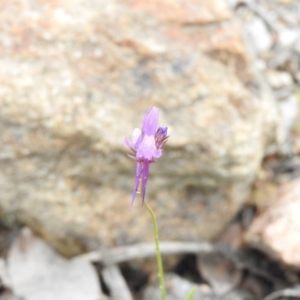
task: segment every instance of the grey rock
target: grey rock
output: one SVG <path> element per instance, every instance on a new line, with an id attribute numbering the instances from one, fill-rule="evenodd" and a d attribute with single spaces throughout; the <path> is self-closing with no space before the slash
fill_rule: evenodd
<path id="1" fill-rule="evenodd" d="M 151 174 L 148 185 L 147 199 L 157 214 L 161 240 L 186 240 L 211 239 L 217 236 L 236 213 L 244 202 L 268 145 L 276 140 L 278 117 L 275 105 L 270 97 L 255 97 L 245 86 L 240 77 L 250 83 L 256 80 L 249 70 L 249 58 L 239 34 L 238 27 L 222 0 L 156 1 L 90 1 L 76 0 L 76 5 L 67 1 L 31 3 L 23 6 L 4 4 L 0 12 L 0 103 L 1 107 L 0 118 L 1 137 L 0 154 L 0 205 L 3 218 L 24 223 L 40 234 L 59 251 L 68 256 L 92 249 L 152 240 L 150 218 L 137 199 L 132 212 L 128 212 L 134 178 L 134 162 L 127 157 L 123 139 L 130 136 L 134 127 L 139 127 L 144 113 L 152 105 L 161 107 L 161 122 L 170 126 L 170 137 L 163 156 L 158 163 L 151 166 Z"/>
<path id="2" fill-rule="evenodd" d="M 278 41 L 281 47 L 291 47 L 299 40 L 300 36 L 300 31 L 296 29 L 285 28 L 278 33 Z"/>
<path id="3" fill-rule="evenodd" d="M 252 41 L 254 47 L 257 53 L 262 53 L 270 50 L 273 44 L 273 41 L 270 33 L 266 25 L 262 19 L 258 17 L 253 17 L 252 20 L 245 25 L 245 28 L 248 34 Z"/>
<path id="4" fill-rule="evenodd" d="M 223 299 L 221 300 L 255 300 L 256 298 L 251 294 L 245 291 L 241 290 L 234 290 L 230 292 L 221 298 Z"/>
<path id="5" fill-rule="evenodd" d="M 201 285 L 195 284 L 175 274 L 168 274 L 165 276 L 165 280 L 167 288 L 167 300 L 178 300 L 185 299 L 193 289 L 196 289 L 193 299 L 196 300 L 213 300 L 217 299 L 208 285 L 202 284 Z M 158 286 L 149 285 L 144 291 L 141 300 L 151 300 L 160 298 L 160 290 Z"/>
<path id="6" fill-rule="evenodd" d="M 282 101 L 279 102 L 280 120 L 280 137 L 282 141 L 286 141 L 290 134 L 296 123 L 298 118 L 299 108 L 299 101 L 296 95 L 291 95 L 286 99 Z"/>
<path id="7" fill-rule="evenodd" d="M 296 80 L 299 86 L 300 83 L 300 71 L 298 71 L 295 75 Z"/>
<path id="8" fill-rule="evenodd" d="M 291 74 L 287 72 L 282 71 L 270 70 L 272 69 L 268 70 L 267 70 L 266 74 L 268 81 L 272 88 L 277 89 L 283 88 L 285 87 L 292 86 L 293 84 L 293 79 Z"/>

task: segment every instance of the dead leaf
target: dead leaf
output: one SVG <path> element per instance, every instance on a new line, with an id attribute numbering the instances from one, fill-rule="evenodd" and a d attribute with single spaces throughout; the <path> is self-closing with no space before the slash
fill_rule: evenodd
<path id="1" fill-rule="evenodd" d="M 215 293 L 219 295 L 223 295 L 228 292 L 232 289 L 235 288 L 240 281 L 242 275 L 240 270 L 236 268 L 235 264 L 228 258 L 220 252 L 215 251 L 210 253 L 204 253 L 198 256 L 198 267 L 199 271 L 203 277 L 209 282 L 213 289 Z"/>
<path id="2" fill-rule="evenodd" d="M 42 240 L 34 235 L 28 228 L 24 228 L 13 244 L 8 254 L 8 270 L 11 280 L 12 288 L 15 294 L 28 300 L 98 300 L 102 299 L 97 274 L 92 265 L 82 260 L 68 260 L 60 256 Z"/>
<path id="3" fill-rule="evenodd" d="M 0 258 L 0 272 L 1 284 L 1 288 L 5 287 L 6 288 L 10 288 L 11 286 L 11 280 L 8 273 L 6 261 L 2 258 Z"/>

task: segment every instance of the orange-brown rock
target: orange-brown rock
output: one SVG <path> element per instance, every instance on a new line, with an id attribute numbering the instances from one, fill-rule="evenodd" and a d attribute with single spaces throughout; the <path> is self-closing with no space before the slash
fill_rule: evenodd
<path id="1" fill-rule="evenodd" d="M 272 198 L 272 202 L 270 201 L 264 212 L 257 216 L 246 234 L 246 239 L 252 246 L 264 251 L 274 258 L 293 268 L 300 269 L 300 236 L 299 232 L 300 224 L 300 180 L 296 179 L 279 187 L 276 194 Z"/>

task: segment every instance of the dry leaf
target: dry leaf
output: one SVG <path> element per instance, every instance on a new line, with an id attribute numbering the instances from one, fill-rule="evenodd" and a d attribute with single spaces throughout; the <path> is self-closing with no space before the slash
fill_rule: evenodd
<path id="1" fill-rule="evenodd" d="M 97 275 L 92 265 L 82 260 L 68 260 L 60 256 L 41 239 L 33 235 L 29 228 L 24 228 L 10 249 L 8 255 L 8 271 L 11 278 L 12 289 L 16 295 L 23 297 L 27 300 L 98 300 L 102 299 L 101 292 Z"/>
<path id="2" fill-rule="evenodd" d="M 213 289 L 215 293 L 219 295 L 223 295 L 232 289 L 235 288 L 241 279 L 241 271 L 236 268 L 235 264 L 221 253 L 216 251 L 209 253 L 204 253 L 198 256 L 198 267 L 199 271 L 204 278 L 209 282 Z"/>

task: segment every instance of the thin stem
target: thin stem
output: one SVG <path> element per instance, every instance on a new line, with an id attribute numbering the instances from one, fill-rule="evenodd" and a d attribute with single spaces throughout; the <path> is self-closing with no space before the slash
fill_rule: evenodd
<path id="1" fill-rule="evenodd" d="M 153 225 L 153 230 L 155 242 L 156 257 L 157 261 L 158 270 L 158 274 L 160 285 L 161 294 L 161 298 L 162 300 L 166 300 L 166 296 L 167 296 L 164 278 L 164 274 L 162 261 L 160 249 L 159 244 L 158 228 L 155 216 L 153 211 L 146 201 L 145 200 L 145 205 L 151 216 Z"/>
<path id="2" fill-rule="evenodd" d="M 196 288 L 193 288 L 187 297 L 186 300 L 193 300 L 193 298 L 196 292 Z"/>

